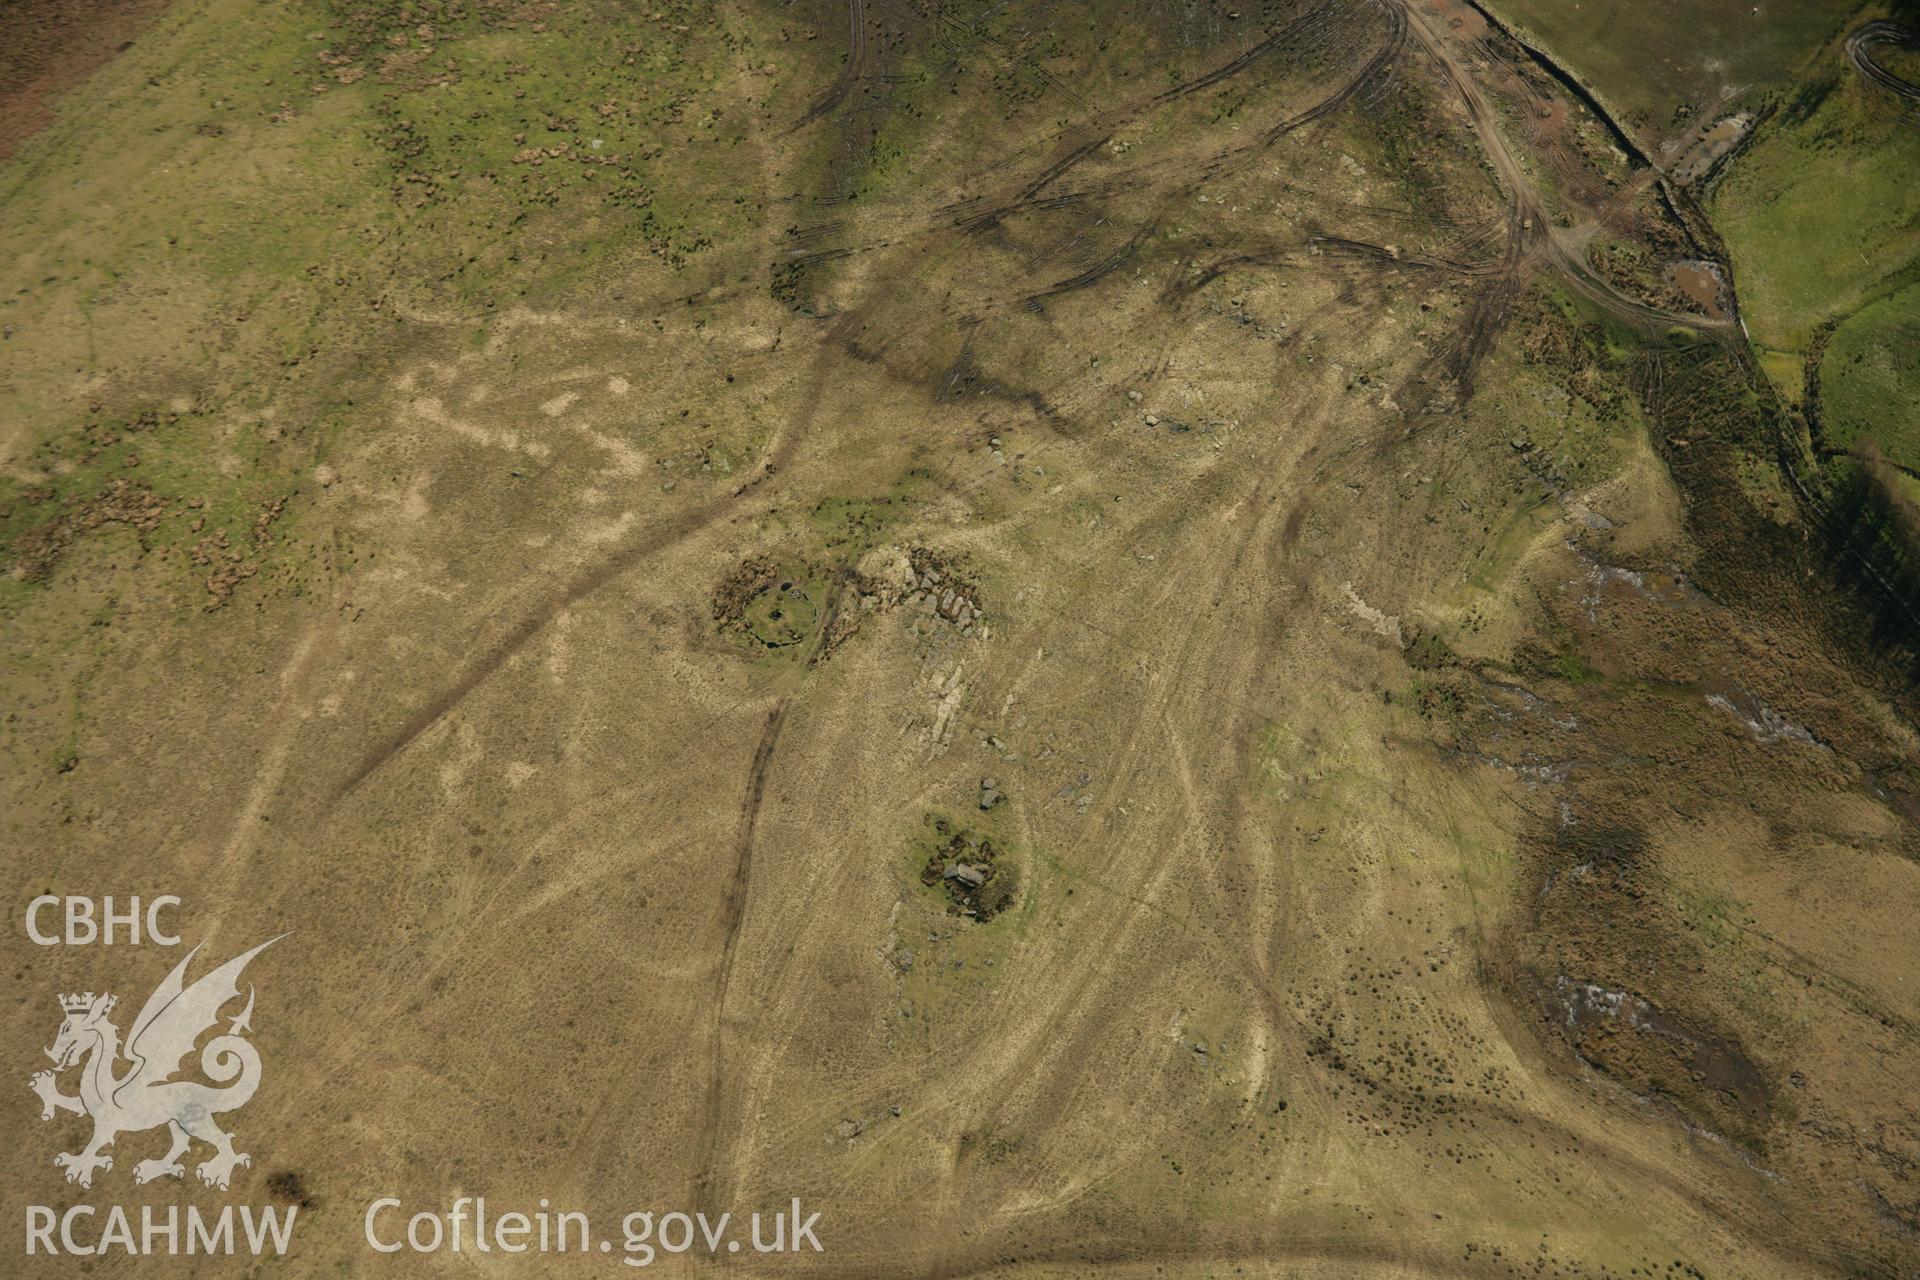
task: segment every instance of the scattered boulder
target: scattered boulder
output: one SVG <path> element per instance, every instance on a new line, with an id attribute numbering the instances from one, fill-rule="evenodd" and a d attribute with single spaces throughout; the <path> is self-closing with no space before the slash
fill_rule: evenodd
<path id="1" fill-rule="evenodd" d="M 985 883 L 988 873 L 988 868 L 978 865 L 963 863 L 954 863 L 947 866 L 943 874 L 943 879 L 964 886 L 968 889 L 977 889 Z"/>
<path id="2" fill-rule="evenodd" d="M 984 627 L 985 621 L 977 587 L 960 576 L 949 562 L 924 548 L 912 548 L 909 553 L 913 581 L 907 596 L 916 600 L 921 614 L 935 617 L 958 628 L 963 635 L 972 636 Z"/>
<path id="3" fill-rule="evenodd" d="M 989 920 L 1012 904 L 1018 883 L 1014 867 L 1003 858 L 990 837 L 955 829 L 946 819 L 938 819 L 934 825 L 938 842 L 930 852 L 920 877 L 923 884 L 942 891 L 953 913 L 981 922 Z"/>

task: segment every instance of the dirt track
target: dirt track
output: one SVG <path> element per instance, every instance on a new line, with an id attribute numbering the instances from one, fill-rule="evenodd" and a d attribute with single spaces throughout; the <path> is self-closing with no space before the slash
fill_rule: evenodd
<path id="1" fill-rule="evenodd" d="M 1444 38 L 1415 5 L 1408 4 L 1412 27 L 1423 48 L 1447 67 L 1450 78 L 1461 95 L 1488 158 L 1511 193 L 1513 202 L 1509 215 L 1509 242 L 1514 248 L 1510 261 L 1514 266 L 1536 255 L 1551 264 L 1568 286 L 1631 325 L 1654 334 L 1676 327 L 1728 335 L 1737 331 L 1736 321 L 1667 311 L 1628 297 L 1594 274 L 1580 248 L 1586 227 L 1561 228 L 1554 226 L 1544 201 L 1499 129 L 1486 98 L 1460 64 L 1453 41 Z"/>

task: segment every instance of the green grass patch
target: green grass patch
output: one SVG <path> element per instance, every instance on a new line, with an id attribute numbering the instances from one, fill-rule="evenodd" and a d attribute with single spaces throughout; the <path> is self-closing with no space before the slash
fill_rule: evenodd
<path id="1" fill-rule="evenodd" d="M 1840 326 L 1828 344 L 1820 367 L 1825 443 L 1834 450 L 1848 450 L 1862 435 L 1877 441 L 1889 460 L 1910 473 L 1920 472 L 1920 284 L 1866 307 Z"/>
<path id="2" fill-rule="evenodd" d="M 1615 0 L 1611 3 L 1568 4 L 1561 0 L 1493 0 L 1490 9 L 1571 71 L 1616 113 L 1631 133 L 1646 141 L 1688 131 L 1728 84 L 1768 89 L 1785 84 L 1857 8 L 1853 0 L 1805 0 L 1789 5 L 1769 5 L 1762 15 L 1748 5 L 1712 0 Z"/>
<path id="3" fill-rule="evenodd" d="M 1569 652 L 1557 655 L 1553 661 L 1554 670 L 1561 679 L 1575 685 L 1582 685 L 1604 681 L 1606 677 L 1603 673 L 1587 664 L 1578 654 Z"/>
<path id="4" fill-rule="evenodd" d="M 913 514 L 918 503 L 941 492 L 947 482 L 926 468 L 916 467 L 904 471 L 884 492 L 871 497 L 829 496 L 818 501 L 809 513 L 809 521 L 815 533 L 836 559 L 847 559 L 879 543 L 887 530 Z"/>
<path id="5" fill-rule="evenodd" d="M 1833 66 L 1822 71 L 1843 81 L 1803 114 L 1786 109 L 1764 126 L 1715 191 L 1711 209 L 1732 257 L 1743 315 L 1754 340 L 1777 351 L 1805 352 L 1817 327 L 1830 318 L 1848 315 L 1895 287 L 1913 283 L 1920 254 L 1920 156 L 1920 133 L 1875 104 L 1849 67 Z"/>

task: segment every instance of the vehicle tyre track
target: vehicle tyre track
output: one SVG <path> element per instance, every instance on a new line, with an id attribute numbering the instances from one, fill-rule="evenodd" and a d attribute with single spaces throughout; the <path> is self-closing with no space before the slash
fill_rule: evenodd
<path id="1" fill-rule="evenodd" d="M 1845 41 L 1845 52 L 1848 59 L 1859 72 L 1874 84 L 1909 101 L 1920 102 L 1920 87 L 1888 69 L 1875 58 L 1872 51 L 1877 46 L 1909 50 L 1920 49 L 1920 33 L 1889 20 L 1878 20 L 1867 24 L 1853 32 Z"/>
<path id="2" fill-rule="evenodd" d="M 750 763 L 740 813 L 740 829 L 733 872 L 723 904 L 721 927 L 723 940 L 710 1002 L 709 1046 L 707 1056 L 710 1066 L 698 1147 L 705 1153 L 693 1193 L 702 1211 L 717 1212 L 719 1183 L 718 1170 L 727 1071 L 725 1047 L 726 1012 L 739 940 L 749 899 L 756 836 L 770 768 L 791 701 L 791 695 L 778 698 L 770 709 Z M 827 653 L 852 570 L 843 567 L 834 577 L 806 667 L 810 671 Z"/>
<path id="3" fill-rule="evenodd" d="M 751 885 L 751 871 L 756 832 L 769 769 L 790 702 L 783 696 L 770 708 L 748 770 L 746 792 L 741 805 L 741 826 L 733 872 L 723 904 L 721 925 L 723 940 L 711 1002 L 708 1059 L 711 1064 L 700 1131 L 704 1156 L 695 1189 L 696 1202 L 704 1212 L 712 1209 L 717 1199 L 715 1171 L 725 1079 L 723 1041 L 725 1025 L 725 1005 Z"/>

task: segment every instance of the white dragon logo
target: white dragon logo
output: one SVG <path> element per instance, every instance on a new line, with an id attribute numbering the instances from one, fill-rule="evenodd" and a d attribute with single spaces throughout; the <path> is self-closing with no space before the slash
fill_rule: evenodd
<path id="1" fill-rule="evenodd" d="M 173 1143 L 164 1158 L 141 1160 L 133 1167 L 136 1184 L 185 1174 L 180 1159 L 195 1138 L 216 1148 L 212 1157 L 197 1166 L 198 1177 L 208 1186 L 226 1190 L 234 1168 L 252 1164 L 249 1155 L 234 1151 L 232 1137 L 214 1122 L 214 1114 L 234 1111 L 251 1100 L 262 1075 L 258 1051 L 245 1038 L 255 1002 L 249 985 L 246 1008 L 230 1021 L 228 1031 L 209 1040 L 199 1055 L 201 1070 L 224 1088 L 173 1078 L 204 1032 L 218 1023 L 221 1008 L 239 995 L 238 980 L 247 963 L 279 938 L 272 939 L 238 956 L 187 986 L 183 976 L 199 945 L 171 971 L 142 1007 L 126 1040 L 125 1056 L 134 1065 L 121 1076 L 114 1073 L 121 1052 L 120 1029 L 107 1017 L 117 1003 L 113 995 L 88 993 L 60 996 L 64 1018 L 54 1043 L 45 1053 L 56 1065 L 33 1075 L 28 1083 L 43 1102 L 42 1120 L 50 1120 L 58 1110 L 92 1117 L 93 1137 L 81 1152 L 55 1155 L 68 1181 L 89 1188 L 95 1169 L 111 1170 L 112 1158 L 101 1153 L 122 1133 L 167 1125 Z M 60 1093 L 57 1075 L 85 1059 L 77 1097 Z"/>

